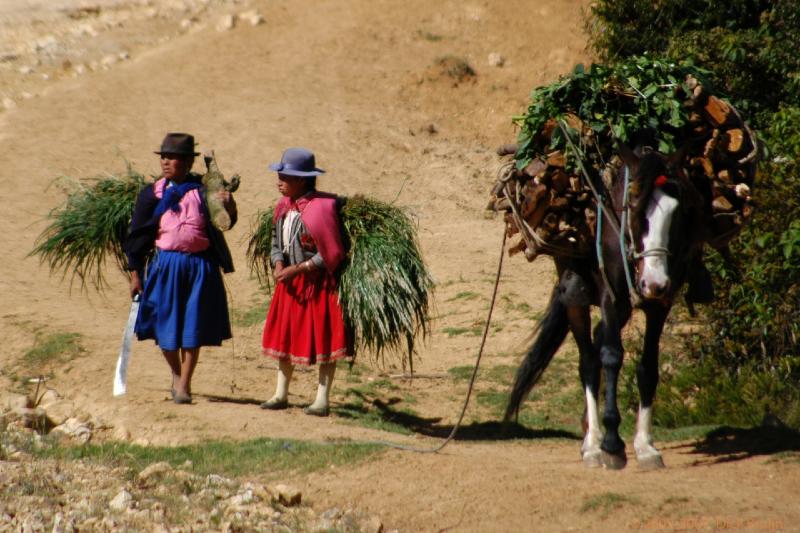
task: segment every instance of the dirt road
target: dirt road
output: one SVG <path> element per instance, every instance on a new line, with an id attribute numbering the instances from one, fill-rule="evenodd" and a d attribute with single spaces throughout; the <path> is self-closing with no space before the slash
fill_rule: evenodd
<path id="1" fill-rule="evenodd" d="M 0 250 L 0 291 L 3 300 L 0 359 L 5 386 L 39 333 L 79 332 L 85 351 L 60 370 L 48 384 L 91 415 L 113 427 L 104 438 L 129 433 L 135 443 L 172 444 L 215 438 L 288 437 L 312 439 L 391 439 L 428 444 L 434 439 L 396 435 L 350 423 L 344 415 L 312 421 L 298 409 L 273 414 L 256 408 L 274 389 L 274 366 L 259 355 L 259 322 L 240 319 L 235 326 L 235 343 L 203 352 L 195 380 L 196 405 L 187 408 L 167 402 L 168 373 L 154 346 L 143 342 L 135 347 L 127 397 L 111 398 L 113 364 L 127 311 L 126 279 L 109 268 L 111 287 L 103 297 L 73 289 L 26 256 L 44 225 L 43 216 L 64 197 L 50 182 L 59 175 L 86 176 L 123 169 L 124 158 L 146 173 L 157 172 L 155 149 L 166 131 L 192 131 L 203 150 L 214 147 L 224 171 L 243 175 L 238 200 L 242 221 L 228 236 L 239 270 L 226 278 L 232 308 L 243 316 L 266 312 L 265 297 L 244 264 L 249 218 L 278 199 L 274 178 L 265 168 L 289 145 L 312 147 L 326 173 L 319 188 L 347 195 L 362 193 L 409 207 L 418 219 L 423 251 L 437 282 L 437 313 L 433 334 L 421 351 L 416 370 L 434 377 L 412 382 L 394 380 L 392 395 L 404 397 L 427 427 L 451 425 L 465 389 L 464 382 L 445 377 L 450 369 L 471 364 L 492 286 L 502 226 L 484 215 L 487 192 L 498 164 L 492 148 L 515 137 L 510 117 L 523 109 L 530 89 L 587 60 L 580 13 L 586 2 L 566 0 L 484 2 L 359 0 L 246 2 L 186 0 L 182 2 L 101 2 L 99 13 L 67 13 L 36 4 L 29 12 L 5 8 L 0 83 L 5 109 L 0 112 Z M 796 498 L 800 484 L 800 464 L 763 456 L 715 455 L 684 442 L 663 444 L 667 470 L 641 474 L 632 463 L 624 472 L 591 471 L 579 464 L 579 441 L 570 434 L 533 430 L 518 440 L 497 440 L 494 431 L 477 432 L 434 456 L 390 451 L 362 465 L 297 479 L 313 503 L 352 505 L 382 516 L 386 526 L 409 530 L 503 531 L 668 530 L 793 530 L 800 521 Z M 518 256 L 507 263 L 486 368 L 513 366 L 550 289 L 554 274 L 545 258 L 528 265 Z M 258 9 L 266 22 L 253 26 L 241 18 L 233 29 L 218 32 L 215 27 L 224 15 Z M 291 401 L 299 406 L 313 395 L 314 374 L 303 372 L 293 386 Z M 367 385 L 397 371 L 389 364 L 384 370 L 363 366 L 361 383 Z M 347 404 L 352 381 L 340 371 L 333 402 Z M 460 79 L 447 67 L 466 61 L 477 74 Z M 490 52 L 504 56 L 503 67 L 488 64 Z M 497 387 L 482 381 L 478 391 L 491 392 Z M 42 24 L 30 23 L 30 13 L 38 13 Z"/>

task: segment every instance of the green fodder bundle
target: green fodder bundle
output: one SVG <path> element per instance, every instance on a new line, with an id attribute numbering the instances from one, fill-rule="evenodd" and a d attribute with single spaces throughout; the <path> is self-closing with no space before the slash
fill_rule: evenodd
<path id="1" fill-rule="evenodd" d="M 105 257 L 111 255 L 120 269 L 125 271 L 126 259 L 122 246 L 129 224 L 136 199 L 139 193 L 147 184 L 143 175 L 135 171 L 128 165 L 124 174 L 99 177 L 83 182 L 71 179 L 63 181 L 69 190 L 65 203 L 53 209 L 46 217 L 51 222 L 39 236 L 30 255 L 38 255 L 41 262 L 49 265 L 51 273 L 59 271 L 72 282 L 77 276 L 83 289 L 88 281 L 99 291 L 107 285 L 104 276 Z"/>
<path id="2" fill-rule="evenodd" d="M 418 335 L 427 336 L 433 281 L 423 262 L 417 241 L 414 223 L 404 210 L 395 206 L 361 196 L 344 199 L 341 215 L 346 241 L 349 245 L 348 256 L 339 273 L 339 295 L 347 325 L 355 334 L 357 350 L 368 350 L 382 362 L 386 350 L 408 355 L 408 362 L 412 367 L 415 341 Z M 248 248 L 248 256 L 250 267 L 262 281 L 268 278 L 270 243 L 272 231 L 272 209 L 258 214 Z"/>

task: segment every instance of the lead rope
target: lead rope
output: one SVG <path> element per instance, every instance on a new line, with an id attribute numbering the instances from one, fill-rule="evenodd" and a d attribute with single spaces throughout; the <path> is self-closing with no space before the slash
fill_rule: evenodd
<path id="1" fill-rule="evenodd" d="M 596 244 L 598 252 L 598 260 L 603 278 L 612 295 L 612 299 L 616 299 L 613 289 L 609 282 L 604 267 L 601 250 L 601 233 L 602 223 L 601 214 L 606 214 L 608 222 L 619 238 L 620 251 L 631 304 L 635 308 L 642 300 L 633 285 L 628 258 L 627 249 L 625 242 L 625 227 L 629 230 L 628 219 L 629 168 L 625 164 L 624 171 L 624 184 L 622 216 L 619 227 L 609 213 L 603 210 L 602 205 L 604 199 L 596 189 L 583 164 L 581 153 L 574 144 L 564 124 L 563 120 L 559 120 L 558 125 L 570 148 L 576 156 L 576 162 L 596 200 L 598 216 L 598 229 L 596 237 Z"/>
<path id="2" fill-rule="evenodd" d="M 495 304 L 504 257 L 505 247 L 507 236 L 507 228 L 504 224 L 502 242 L 492 296 L 480 346 L 462 409 L 459 418 L 446 439 L 435 447 L 429 448 L 422 448 L 400 444 L 388 441 L 361 441 L 365 444 L 371 444 L 383 446 L 405 451 L 409 451 L 419 453 L 436 453 L 440 451 L 455 438 L 464 418 L 470 399 L 479 368 L 490 326 L 492 314 Z"/>
<path id="3" fill-rule="evenodd" d="M 619 231 L 619 240 L 620 252 L 622 256 L 622 261 L 625 274 L 626 283 L 628 288 L 631 305 L 635 307 L 640 303 L 641 299 L 638 293 L 633 286 L 625 240 L 625 235 L 624 231 Z M 625 164 L 623 173 L 624 177 L 623 204 L 621 219 L 621 227 L 630 229 L 628 222 L 629 205 L 628 203 L 630 172 L 629 167 Z"/>

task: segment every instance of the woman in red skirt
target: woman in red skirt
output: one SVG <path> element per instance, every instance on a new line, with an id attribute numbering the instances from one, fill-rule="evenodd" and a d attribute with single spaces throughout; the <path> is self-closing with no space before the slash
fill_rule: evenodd
<path id="1" fill-rule="evenodd" d="M 307 414 L 326 417 L 329 412 L 329 394 L 335 371 L 335 361 L 352 355 L 348 343 L 334 275 L 345 255 L 338 214 L 337 196 L 316 191 L 316 177 L 325 171 L 316 168 L 314 153 L 302 148 L 290 148 L 285 151 L 280 162 L 269 165 L 270 169 L 278 172 L 278 188 L 283 196 L 275 207 L 271 259 L 276 286 L 264 326 L 262 345 L 265 354 L 280 361 L 276 391 L 273 397 L 260 405 L 265 409 L 285 409 L 288 405 L 288 388 L 295 364 L 310 365 L 319 364 L 319 384 L 315 401 L 303 410 Z"/>

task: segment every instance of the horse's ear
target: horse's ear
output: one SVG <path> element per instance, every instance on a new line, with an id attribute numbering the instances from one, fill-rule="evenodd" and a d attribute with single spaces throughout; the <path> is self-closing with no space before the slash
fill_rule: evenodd
<path id="1" fill-rule="evenodd" d="M 630 168 L 631 172 L 635 175 L 639 165 L 640 159 L 628 146 L 621 142 L 617 142 L 617 150 L 619 155 L 622 159 L 624 164 Z"/>

